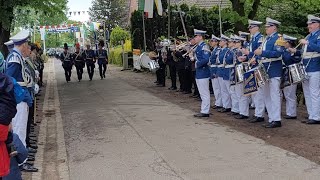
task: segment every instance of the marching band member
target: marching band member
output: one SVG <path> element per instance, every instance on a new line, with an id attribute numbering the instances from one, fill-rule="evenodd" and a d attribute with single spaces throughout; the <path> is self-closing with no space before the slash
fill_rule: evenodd
<path id="1" fill-rule="evenodd" d="M 222 113 L 231 111 L 231 98 L 230 96 L 228 86 L 229 88 L 230 83 L 229 79 L 225 81 L 226 77 L 225 72 L 226 70 L 224 66 L 225 66 L 225 58 L 228 52 L 230 51 L 228 47 L 227 46 L 228 41 L 230 38 L 222 34 L 220 38 L 219 46 L 221 48 L 218 54 L 217 59 L 218 66 L 217 73 L 220 90 L 222 98 L 222 100 L 223 108 L 219 109 L 218 108 L 218 112 L 222 112 Z"/>
<path id="2" fill-rule="evenodd" d="M 209 79 L 210 75 L 210 70 L 208 65 L 209 61 L 210 54 L 210 50 L 209 48 L 204 41 L 204 38 L 206 31 L 205 31 L 194 29 L 194 35 L 195 35 L 194 39 L 196 44 L 198 44 L 197 48 L 195 50 L 194 57 L 196 61 L 195 60 L 196 76 L 196 81 L 199 91 L 202 102 L 201 105 L 201 112 L 198 114 L 193 115 L 197 117 L 209 117 L 210 103 Z"/>
<path id="3" fill-rule="evenodd" d="M 78 43 L 76 43 L 75 48 L 76 46 L 76 50 L 72 55 L 73 61 L 75 65 L 77 73 L 78 81 L 79 83 L 82 79 L 83 69 L 85 65 L 85 56 L 84 58 L 83 53 L 80 52 L 80 44 Z"/>
<path id="4" fill-rule="evenodd" d="M 108 59 L 107 51 L 104 48 L 103 50 L 104 45 L 104 41 L 103 40 L 99 42 L 98 48 L 99 48 L 96 53 L 97 53 L 96 55 L 96 59 L 98 59 L 99 71 L 100 76 L 101 80 L 106 77 L 105 74 L 107 69 Z"/>
<path id="5" fill-rule="evenodd" d="M 5 73 L 6 67 L 7 69 L 7 64 L 5 59 L 3 57 L 2 63 L 0 58 L 0 72 Z M 14 45 L 12 40 L 8 40 L 10 41 L 3 43 L 7 46 L 9 53 L 11 53 L 14 47 Z"/>
<path id="6" fill-rule="evenodd" d="M 226 54 L 224 59 L 225 65 L 225 70 L 224 81 L 225 87 L 226 87 L 231 98 L 231 115 L 238 115 L 239 113 L 239 100 L 236 93 L 235 88 L 235 73 L 234 69 L 235 65 L 235 50 L 236 52 L 235 43 L 235 39 L 234 35 L 231 35 L 229 40 L 228 42 L 228 46 L 229 50 Z"/>
<path id="7" fill-rule="evenodd" d="M 95 59 L 95 55 L 94 50 L 91 49 L 91 46 L 89 42 L 86 46 L 87 49 L 83 52 L 82 56 L 84 57 L 87 68 L 87 70 L 89 77 L 89 78 L 91 82 L 94 74 L 95 62 L 96 61 Z"/>
<path id="8" fill-rule="evenodd" d="M 220 39 L 217 37 L 213 35 L 209 43 L 210 45 L 213 49 L 211 53 L 210 60 L 211 67 L 210 68 L 211 75 L 212 87 L 214 92 L 215 100 L 215 104 L 213 108 L 214 109 L 219 109 L 223 107 L 222 100 L 219 83 L 217 73 L 217 57 L 219 53 L 220 49 L 219 44 Z"/>
<path id="9" fill-rule="evenodd" d="M 283 91 L 286 102 L 286 114 L 285 119 L 296 119 L 297 117 L 297 95 L 296 97 L 297 84 L 290 84 L 290 86 L 283 87 Z M 283 63 L 287 66 L 297 63 L 301 61 L 301 56 L 300 51 L 296 51 L 293 49 L 295 45 L 295 40 L 296 42 L 297 38 L 293 37 L 283 34 L 284 41 L 286 41 L 285 45 L 285 49 L 282 55 Z"/>
<path id="10" fill-rule="evenodd" d="M 281 127 L 281 102 L 280 85 L 282 73 L 282 59 L 281 57 L 283 49 L 281 44 L 277 43 L 280 39 L 278 32 L 278 27 L 281 23 L 280 22 L 267 17 L 265 26 L 267 35 L 266 40 L 262 45 L 262 49 L 258 49 L 254 51 L 255 55 L 260 56 L 259 63 L 263 63 L 269 77 L 269 79 L 262 88 L 263 92 L 265 106 L 266 106 L 269 118 L 269 123 L 263 126 L 266 128 L 274 128 Z"/>
<path id="11" fill-rule="evenodd" d="M 249 115 L 249 97 L 245 96 L 244 97 L 243 86 L 244 86 L 243 82 L 235 85 L 235 89 L 239 102 L 239 115 L 234 118 L 239 119 L 248 119 Z M 235 55 L 236 57 L 236 64 L 243 64 L 246 59 L 245 55 L 244 57 L 241 51 L 243 44 L 246 40 L 247 39 L 237 36 L 235 36 L 235 45 L 236 51 Z"/>
<path id="12" fill-rule="evenodd" d="M 307 121 L 302 121 L 302 123 L 311 124 L 320 124 L 320 82 L 319 84 L 320 76 L 320 18 L 312 15 L 308 15 L 308 23 L 307 21 L 309 32 L 310 34 L 304 39 L 300 39 L 300 43 L 304 45 L 303 50 L 303 63 L 306 69 L 309 78 L 302 83 L 308 114 L 309 116 Z"/>
<path id="13" fill-rule="evenodd" d="M 17 104 L 17 112 L 15 116 L 12 121 L 13 132 L 17 134 L 25 147 L 26 147 L 26 139 L 28 116 L 28 107 L 32 106 L 32 99 L 27 86 L 31 83 L 31 74 L 26 66 L 25 58 L 30 55 L 30 47 L 28 43 L 29 35 L 29 31 L 23 30 L 14 36 L 9 39 L 13 41 L 14 45 L 13 51 L 8 55 L 7 60 L 7 65 L 6 74 L 16 79 L 17 83 L 26 91 L 23 101 Z"/>
<path id="14" fill-rule="evenodd" d="M 250 33 L 239 31 L 238 30 L 239 37 L 244 38 L 243 43 L 242 41 L 242 46 L 243 48 L 247 48 L 249 46 L 249 42 L 247 41 L 248 37 L 250 34 Z"/>
<path id="15" fill-rule="evenodd" d="M 260 32 L 260 25 L 263 23 L 259 21 L 248 20 L 249 26 L 248 26 L 250 34 L 251 34 L 251 39 L 248 46 L 248 49 L 241 49 L 242 53 L 246 55 L 248 60 L 254 59 L 253 57 L 255 56 L 254 53 L 255 50 L 261 47 L 261 45 L 263 36 Z M 258 88 L 258 91 L 253 95 L 252 96 L 253 102 L 254 100 L 255 110 L 254 116 L 253 118 L 248 121 L 252 123 L 260 122 L 264 121 L 264 117 L 265 107 L 263 100 L 263 92 L 261 88 Z M 254 64 L 253 67 L 255 66 Z"/>
<path id="16" fill-rule="evenodd" d="M 71 55 L 68 50 L 68 46 L 65 42 L 64 44 L 64 52 L 60 54 L 60 59 L 62 63 L 62 67 L 64 68 L 66 81 L 68 82 L 71 81 L 71 76 L 73 63 L 73 59 L 72 59 Z"/>

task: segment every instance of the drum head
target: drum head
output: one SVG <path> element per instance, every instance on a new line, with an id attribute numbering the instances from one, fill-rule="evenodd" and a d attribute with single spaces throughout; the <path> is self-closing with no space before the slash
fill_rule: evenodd
<path id="1" fill-rule="evenodd" d="M 151 62 L 151 59 L 149 57 L 147 52 L 145 52 L 141 54 L 140 57 L 140 62 L 142 67 L 145 68 L 149 68 L 149 62 Z"/>

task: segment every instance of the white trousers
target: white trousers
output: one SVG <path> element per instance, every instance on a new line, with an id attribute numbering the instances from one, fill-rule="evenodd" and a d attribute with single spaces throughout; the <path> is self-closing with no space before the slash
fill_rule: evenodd
<path id="1" fill-rule="evenodd" d="M 222 100 L 223 108 L 229 109 L 230 107 L 231 109 L 231 98 L 229 90 L 230 86 L 230 81 L 228 80 L 223 80 L 223 78 L 222 77 L 218 77 L 219 84 L 220 84 Z"/>
<path id="2" fill-rule="evenodd" d="M 212 80 L 211 78 L 212 84 L 212 86 L 215 98 L 215 105 L 218 106 L 222 107 L 223 105 L 222 103 L 221 90 L 218 78 L 213 78 Z"/>
<path id="3" fill-rule="evenodd" d="M 204 78 L 202 79 L 196 79 L 196 83 L 201 97 L 202 102 L 201 103 L 201 113 L 205 114 L 209 114 L 210 106 L 210 97 L 209 82 L 209 78 Z"/>
<path id="4" fill-rule="evenodd" d="M 255 116 L 258 117 L 264 117 L 265 108 L 264 97 L 263 90 L 262 88 L 258 88 L 258 91 L 250 97 L 253 99 L 255 108 Z"/>
<path id="5" fill-rule="evenodd" d="M 309 79 L 305 81 L 302 83 L 303 87 L 304 95 L 306 103 L 309 119 L 320 121 L 320 72 L 310 72 L 308 73 Z"/>
<path id="6" fill-rule="evenodd" d="M 276 78 L 272 78 L 262 87 L 263 93 L 265 106 L 266 106 L 269 118 L 269 122 L 276 121 L 281 121 L 281 99 L 280 82 L 280 77 L 274 77 Z"/>
<path id="7" fill-rule="evenodd" d="M 25 147 L 26 147 L 26 136 L 28 117 L 28 110 L 29 110 L 28 106 L 26 102 L 22 102 L 18 104 L 17 105 L 17 112 L 15 116 L 12 121 L 12 126 L 13 132 L 17 134 Z"/>
<path id="8" fill-rule="evenodd" d="M 286 115 L 293 117 L 297 116 L 297 95 L 296 97 L 297 84 L 293 84 L 289 86 L 288 86 L 283 89 L 284 96 L 286 101 Z"/>
<path id="9" fill-rule="evenodd" d="M 239 101 L 239 112 L 240 114 L 245 116 L 249 116 L 249 108 L 250 98 L 248 96 L 244 96 L 243 91 L 244 90 L 243 87 L 243 83 L 240 83 L 235 86 L 236 91 Z"/>
<path id="10" fill-rule="evenodd" d="M 231 102 L 232 106 L 231 111 L 237 113 L 239 113 L 239 100 L 240 100 L 236 91 L 237 91 L 236 89 L 236 85 L 232 85 L 231 87 L 230 85 L 230 90 L 229 90 L 231 97 Z"/>

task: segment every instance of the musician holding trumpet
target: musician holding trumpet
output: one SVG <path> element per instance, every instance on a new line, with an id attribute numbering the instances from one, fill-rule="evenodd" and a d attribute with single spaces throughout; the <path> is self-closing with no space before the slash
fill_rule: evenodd
<path id="1" fill-rule="evenodd" d="M 210 95 L 209 86 L 210 70 L 208 64 L 209 62 L 210 50 L 208 46 L 204 41 L 204 38 L 206 31 L 205 31 L 194 29 L 194 36 L 195 34 L 194 40 L 197 45 L 198 45 L 195 50 L 194 56 L 195 60 L 196 76 L 196 82 L 198 87 L 202 102 L 201 105 L 201 109 L 200 113 L 193 115 L 196 117 L 200 118 L 205 117 L 209 117 L 210 103 Z"/>

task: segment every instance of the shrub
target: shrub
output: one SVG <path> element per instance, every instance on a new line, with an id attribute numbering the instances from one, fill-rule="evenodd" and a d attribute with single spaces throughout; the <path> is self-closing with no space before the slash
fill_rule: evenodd
<path id="1" fill-rule="evenodd" d="M 130 39 L 130 34 L 129 32 L 125 30 L 120 27 L 115 27 L 112 31 L 110 37 L 110 39 L 111 45 L 116 46 L 121 45 L 121 41 L 123 40 L 124 41 Z"/>
<path id="2" fill-rule="evenodd" d="M 110 63 L 121 66 L 123 65 L 122 54 L 122 48 L 121 46 L 117 46 L 113 48 L 111 48 L 109 58 Z M 132 51 L 131 42 L 130 40 L 126 40 L 124 46 L 124 51 L 127 52 L 129 53 L 127 54 L 133 54 L 131 53 Z"/>

